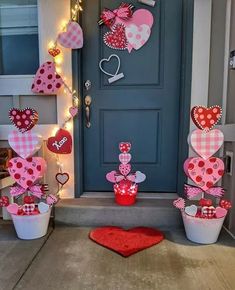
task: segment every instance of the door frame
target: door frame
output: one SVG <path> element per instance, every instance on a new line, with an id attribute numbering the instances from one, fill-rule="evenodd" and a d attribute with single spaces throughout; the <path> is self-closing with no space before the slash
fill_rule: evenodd
<path id="1" fill-rule="evenodd" d="M 190 114 L 189 114 L 191 103 L 191 93 L 192 71 L 193 38 L 194 8 L 194 0 L 183 0 L 182 29 L 182 40 L 181 75 L 181 96 L 180 100 L 179 129 L 179 137 L 180 145 L 179 143 L 178 164 L 177 191 L 178 193 L 182 192 L 184 181 L 185 183 L 186 177 L 182 174 L 183 162 L 188 156 L 188 148 L 187 137 L 190 125 Z M 83 169 L 83 160 L 84 156 L 83 141 L 84 112 L 83 108 L 83 95 L 80 93 L 81 102 L 80 106 L 81 106 L 79 117 L 74 120 L 74 147 L 77 150 L 74 150 L 75 170 L 74 172 L 75 176 L 75 197 L 78 198 L 83 194 L 83 176 L 84 178 Z M 82 67 L 82 50 L 72 51 L 72 64 L 73 86 L 77 92 L 82 92 L 83 90 Z M 79 20 L 82 21 L 82 13 Z"/>

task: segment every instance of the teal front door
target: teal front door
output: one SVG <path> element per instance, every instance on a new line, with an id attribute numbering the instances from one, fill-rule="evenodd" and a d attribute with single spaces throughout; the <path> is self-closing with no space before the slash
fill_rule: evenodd
<path id="1" fill-rule="evenodd" d="M 128 141 L 132 143 L 132 164 L 133 170 L 139 170 L 147 174 L 147 179 L 140 187 L 140 191 L 151 192 L 176 192 L 177 188 L 178 166 L 178 154 L 181 143 L 179 139 L 181 77 L 182 31 L 183 0 L 157 0 L 155 8 L 132 1 L 135 9 L 142 8 L 149 10 L 154 16 L 154 22 L 151 35 L 148 42 L 139 50 L 134 50 L 130 53 L 126 50 L 114 50 L 105 45 L 103 41 L 103 34 L 109 30 L 105 25 L 99 27 L 97 23 L 101 11 L 106 7 L 113 10 L 120 5 L 120 1 L 114 0 L 105 0 L 99 1 L 88 0 L 83 1 L 82 26 L 84 30 L 85 40 L 82 55 L 82 69 L 83 83 L 90 79 L 91 85 L 88 91 L 84 85 L 83 94 L 84 122 L 82 126 L 84 147 L 84 176 L 83 180 L 85 192 L 112 191 L 112 185 L 106 181 L 105 176 L 107 172 L 118 168 L 119 141 Z M 111 54 L 116 54 L 120 57 L 121 65 L 120 71 L 124 74 L 123 78 L 111 84 L 108 83 L 108 77 L 99 70 L 99 61 L 104 58 L 108 58 Z M 88 94 L 91 98 L 90 111 L 90 127 L 85 126 L 88 121 L 85 117 L 85 98 Z M 106 68 L 114 72 L 118 62 L 114 58 Z"/>

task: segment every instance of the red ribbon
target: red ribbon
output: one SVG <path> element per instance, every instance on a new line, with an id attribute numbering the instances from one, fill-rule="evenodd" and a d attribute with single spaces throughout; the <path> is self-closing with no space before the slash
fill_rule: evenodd
<path id="1" fill-rule="evenodd" d="M 123 20 L 127 20 L 132 17 L 133 11 L 132 11 L 134 7 L 132 4 L 125 3 L 121 3 L 121 4 L 118 9 L 113 10 L 113 11 L 107 8 L 104 9 L 101 14 L 100 17 L 101 18 L 98 23 L 100 25 L 105 24 L 106 26 L 110 27 L 114 24 L 116 17 L 117 17 Z"/>
<path id="2" fill-rule="evenodd" d="M 184 191 L 187 196 L 188 199 L 192 199 L 193 198 L 199 194 L 202 193 L 206 193 L 215 197 L 222 197 L 224 195 L 225 191 L 222 187 L 218 186 L 209 188 L 207 191 L 204 191 L 200 188 L 199 187 L 186 184 L 184 186 Z"/>
<path id="3" fill-rule="evenodd" d="M 15 197 L 19 196 L 23 194 L 27 191 L 30 191 L 32 195 L 38 198 L 41 198 L 44 193 L 45 193 L 45 189 L 44 185 L 34 185 L 30 187 L 27 189 L 25 189 L 18 185 L 17 185 L 10 188 L 10 194 L 14 197 Z"/>
<path id="4" fill-rule="evenodd" d="M 7 207 L 9 204 L 9 198 L 6 196 L 2 196 L 2 198 L 0 198 L 0 207 Z"/>

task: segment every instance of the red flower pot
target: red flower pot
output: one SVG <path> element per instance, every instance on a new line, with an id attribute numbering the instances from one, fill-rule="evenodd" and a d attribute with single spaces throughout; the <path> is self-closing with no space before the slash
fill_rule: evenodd
<path id="1" fill-rule="evenodd" d="M 114 185 L 115 201 L 118 204 L 124 206 L 128 206 L 133 205 L 136 201 L 136 197 L 138 190 L 138 185 L 131 182 L 131 181 L 128 180 L 124 180 Z"/>

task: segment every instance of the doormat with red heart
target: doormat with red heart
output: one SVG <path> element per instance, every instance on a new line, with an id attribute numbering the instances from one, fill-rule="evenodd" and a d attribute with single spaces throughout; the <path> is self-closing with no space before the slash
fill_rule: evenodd
<path id="1" fill-rule="evenodd" d="M 164 238 L 163 233 L 158 230 L 152 228 L 142 227 L 138 227 L 127 230 L 125 230 L 119 227 L 108 226 L 106 227 L 102 227 L 92 230 L 89 235 L 89 238 L 99 244 L 119 254 L 124 257 L 128 257 L 138 252 L 153 246 L 161 242 Z"/>

